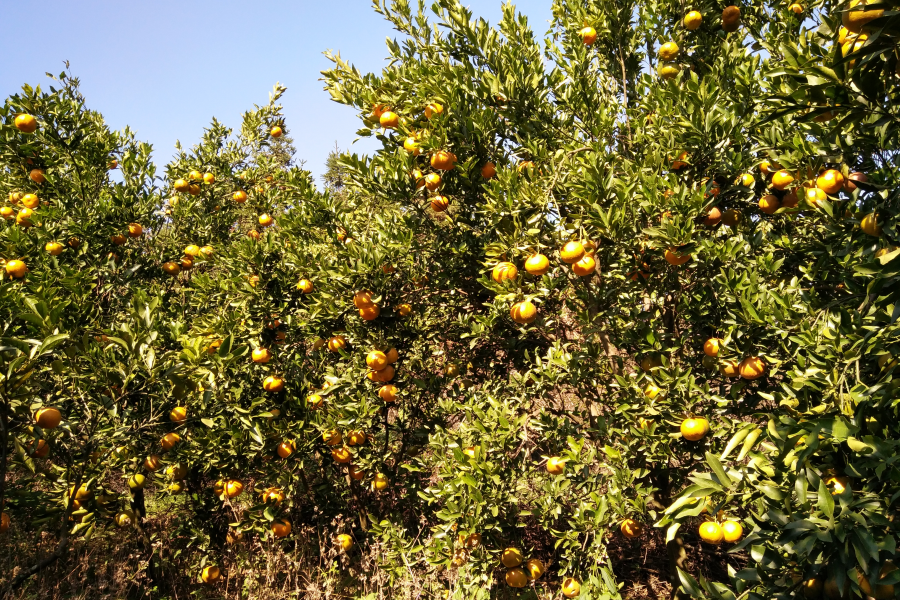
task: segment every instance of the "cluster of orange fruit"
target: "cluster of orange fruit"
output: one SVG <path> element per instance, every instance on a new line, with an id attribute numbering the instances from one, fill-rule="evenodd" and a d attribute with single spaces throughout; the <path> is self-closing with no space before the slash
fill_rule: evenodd
<path id="1" fill-rule="evenodd" d="M 372 300 L 373 292 L 369 290 L 362 290 L 355 293 L 353 300 L 354 306 L 358 309 L 359 315 L 363 320 L 370 321 L 374 320 L 379 316 L 381 311 L 379 306 Z"/>
<path id="2" fill-rule="evenodd" d="M 505 575 L 505 580 L 509 586 L 516 588 L 522 588 L 526 586 L 529 581 L 535 581 L 539 579 L 545 571 L 545 567 L 542 561 L 536 558 L 531 558 L 526 561 L 522 552 L 519 548 L 513 547 L 508 547 L 501 553 L 501 562 L 508 570 Z"/>

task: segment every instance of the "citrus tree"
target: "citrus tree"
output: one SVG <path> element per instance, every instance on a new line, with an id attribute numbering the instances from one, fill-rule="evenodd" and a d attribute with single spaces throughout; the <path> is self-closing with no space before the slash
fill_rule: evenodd
<path id="1" fill-rule="evenodd" d="M 388 41 L 389 65 L 379 74 L 362 74 L 336 53 L 324 78 L 330 97 L 359 111 L 360 134 L 382 145 L 372 156 L 333 156 L 324 191 L 295 162 L 276 87 L 268 104 L 245 113 L 239 133 L 214 120 L 197 146 L 179 152 L 158 177 L 147 146 L 106 128 L 100 116 L 85 109 L 75 80 L 63 73 L 49 94 L 27 87 L 4 104 L 0 181 L 9 194 L 4 237 L 3 468 L 10 472 L 4 526 L 56 527 L 59 548 L 8 583 L 15 587 L 64 553 L 70 540 L 133 527 L 154 583 L 164 571 L 186 573 L 209 594 L 222 576 L 268 569 L 289 552 L 314 558 L 344 595 L 361 597 L 372 589 L 354 565 L 371 560 L 397 593 L 471 598 L 516 596 L 610 598 L 627 595 L 628 569 L 610 553 L 638 560 L 647 546 L 664 557 L 673 594 L 717 598 L 893 596 L 895 540 L 896 357 L 900 351 L 895 178 L 897 57 L 892 2 L 679 2 L 557 0 L 544 42 L 509 3 L 497 27 L 476 18 L 456 0 L 417 3 L 374 1 L 402 38 Z M 701 569 L 698 547 L 714 558 L 713 570 Z M 175 513 L 163 529 L 154 513 Z"/>

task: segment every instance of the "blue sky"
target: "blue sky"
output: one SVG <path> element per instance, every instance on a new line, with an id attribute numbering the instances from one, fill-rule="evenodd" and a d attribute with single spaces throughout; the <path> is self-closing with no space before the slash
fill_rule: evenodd
<path id="1" fill-rule="evenodd" d="M 119 129 L 129 124 L 141 139 L 154 144 L 154 158 L 161 167 L 172 156 L 176 139 L 188 147 L 196 142 L 213 115 L 229 126 L 238 126 L 241 113 L 256 104 L 264 104 L 273 85 L 279 81 L 289 89 L 281 102 L 299 154 L 319 182 L 327 154 L 334 146 L 364 153 L 375 147 L 369 139 L 350 146 L 360 125 L 353 109 L 333 103 L 322 87 L 320 72 L 330 65 L 321 52 L 334 49 L 364 72 L 381 70 L 386 55 L 385 38 L 396 34 L 382 17 L 372 10 L 370 0 L 293 0 L 252 3 L 229 0 L 155 0 L 151 2 L 101 2 L 97 0 L 45 0 L 38 10 L 33 2 L 8 3 L 3 10 L 4 22 L 31 24 L 11 29 L 0 38 L 0 93 L 4 98 L 19 90 L 23 83 L 48 85 L 45 72 L 61 73 L 64 59 L 70 61 L 73 74 L 79 78 L 89 106 L 103 113 L 111 127 Z M 534 30 L 542 36 L 549 24 L 551 0 L 519 0 L 512 3 L 529 16 Z M 501 0 L 462 0 L 477 14 L 496 24 L 501 14 Z"/>

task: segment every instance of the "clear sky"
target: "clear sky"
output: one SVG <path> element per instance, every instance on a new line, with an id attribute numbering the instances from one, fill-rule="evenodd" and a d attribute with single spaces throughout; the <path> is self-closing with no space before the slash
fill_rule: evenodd
<path id="1" fill-rule="evenodd" d="M 326 156 L 334 146 L 364 153 L 375 147 L 369 139 L 350 146 L 360 125 L 353 109 L 332 102 L 319 79 L 331 63 L 321 53 L 328 49 L 338 52 L 364 72 L 379 71 L 385 63 L 385 38 L 396 36 L 389 23 L 372 10 L 370 0 L 287 0 L 251 2 L 231 0 L 158 0 L 139 2 L 113 2 L 94 0 L 46 0 L 38 5 L 29 1 L 4 4 L 3 21 L 12 25 L 0 39 L 0 93 L 4 99 L 26 84 L 47 86 L 46 72 L 61 73 L 64 59 L 70 61 L 73 75 L 79 77 L 89 106 L 101 112 L 114 130 L 130 124 L 140 139 L 154 144 L 154 160 L 162 167 L 172 156 L 176 139 L 186 146 L 194 145 L 213 116 L 230 126 L 239 126 L 241 113 L 256 104 L 265 104 L 272 86 L 279 81 L 289 89 L 281 101 L 298 153 L 319 182 Z M 542 37 L 549 25 L 551 0 L 513 0 L 520 10 L 528 15 L 536 33 Z M 501 14 L 501 0 L 462 0 L 477 14 L 496 24 Z"/>

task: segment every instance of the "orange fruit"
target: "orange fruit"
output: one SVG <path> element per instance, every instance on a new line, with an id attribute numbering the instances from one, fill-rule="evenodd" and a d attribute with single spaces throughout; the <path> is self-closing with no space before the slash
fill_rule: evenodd
<path id="1" fill-rule="evenodd" d="M 549 269 L 549 259 L 543 254 L 536 253 L 528 258 L 525 263 L 525 270 L 530 274 L 536 276 L 543 276 Z"/>
<path id="2" fill-rule="evenodd" d="M 381 387 L 379 390 L 378 394 L 381 399 L 387 403 L 391 403 L 395 401 L 398 392 L 398 388 L 393 385 L 389 384 Z"/>
<path id="3" fill-rule="evenodd" d="M 13 278 L 19 279 L 25 276 L 28 270 L 24 261 L 18 260 L 11 260 L 6 263 L 5 269 L 7 273 Z"/>
<path id="4" fill-rule="evenodd" d="M 262 364 L 268 363 L 271 360 L 272 356 L 269 350 L 265 348 L 258 348 L 253 350 L 251 355 L 253 363 Z"/>
<path id="5" fill-rule="evenodd" d="M 307 406 L 311 409 L 317 409 L 323 406 L 325 400 L 318 394 L 312 394 L 307 397 Z"/>
<path id="6" fill-rule="evenodd" d="M 430 120 L 434 116 L 442 114 L 443 110 L 443 106 L 436 102 L 432 102 L 427 105 L 425 109 L 425 114 L 426 118 Z"/>
<path id="7" fill-rule="evenodd" d="M 666 261 L 670 264 L 674 266 L 678 266 L 688 262 L 691 258 L 691 254 L 681 254 L 678 249 L 674 248 L 670 248 L 665 251 L 664 256 Z"/>
<path id="8" fill-rule="evenodd" d="M 842 14 L 842 24 L 848 31 L 857 34 L 861 33 L 868 23 L 883 16 L 884 9 L 865 10 L 869 2 L 868 0 L 851 0 L 849 4 L 848 8 L 858 10 L 848 10 Z"/>
<path id="9" fill-rule="evenodd" d="M 164 435 L 161 440 L 161 444 L 162 448 L 166 451 L 171 450 L 174 446 L 180 442 L 181 438 L 179 434 L 172 432 Z"/>
<path id="10" fill-rule="evenodd" d="M 515 547 L 508 547 L 502 552 L 501 559 L 502 564 L 508 568 L 514 568 L 520 565 L 525 560 L 521 551 Z"/>
<path id="11" fill-rule="evenodd" d="M 385 489 L 388 485 L 388 481 L 385 475 L 378 473 L 373 477 L 372 486 L 373 491 L 379 491 Z"/>
<path id="12" fill-rule="evenodd" d="M 434 196 L 431 200 L 431 207 L 433 211 L 438 212 L 443 212 L 447 210 L 451 201 L 447 197 L 440 195 Z"/>
<path id="13" fill-rule="evenodd" d="M 742 537 L 743 529 L 739 522 L 728 520 L 723 523 L 721 527 L 722 527 L 723 538 L 725 542 L 732 543 L 739 541 Z"/>
<path id="14" fill-rule="evenodd" d="M 581 588 L 580 583 L 576 578 L 568 577 L 563 580 L 561 586 L 561 590 L 565 598 L 574 598 L 580 595 Z"/>
<path id="15" fill-rule="evenodd" d="M 286 440 L 281 442 L 278 446 L 276 451 L 279 457 L 286 458 L 290 456 L 296 449 L 296 445 L 294 441 L 290 440 Z"/>
<path id="16" fill-rule="evenodd" d="M 727 361 L 720 366 L 720 372 L 727 377 L 732 378 L 739 377 L 740 375 L 739 367 L 737 363 L 733 361 Z"/>
<path id="17" fill-rule="evenodd" d="M 26 207 L 19 212 L 16 217 L 16 223 L 24 227 L 28 227 L 32 225 L 30 218 L 34 212 L 32 210 Z"/>
<path id="18" fill-rule="evenodd" d="M 488 162 L 481 168 L 481 174 L 482 178 L 487 179 L 491 179 L 496 176 L 496 165 L 492 162 Z"/>
<path id="19" fill-rule="evenodd" d="M 781 191 L 786 189 L 794 181 L 794 177 L 786 170 L 783 169 L 776 172 L 772 177 L 772 186 L 777 190 Z"/>
<path id="20" fill-rule="evenodd" d="M 169 477 L 176 481 L 185 479 L 187 475 L 188 471 L 187 467 L 180 465 L 172 465 L 167 468 L 166 473 Z"/>
<path id="21" fill-rule="evenodd" d="M 678 158 L 673 161 L 671 166 L 672 170 L 679 170 L 687 166 L 687 162 L 685 162 L 688 156 L 687 151 L 684 151 L 679 154 Z"/>
<path id="22" fill-rule="evenodd" d="M 789 10 L 793 12 L 794 14 L 799 15 L 803 13 L 803 6 L 797 3 L 793 3 L 789 5 Z"/>
<path id="23" fill-rule="evenodd" d="M 643 530 L 643 528 L 641 524 L 632 519 L 628 518 L 621 523 L 620 528 L 621 533 L 627 538 L 634 538 L 640 536 Z"/>
<path id="24" fill-rule="evenodd" d="M 241 481 L 233 479 L 229 479 L 224 482 L 223 493 L 228 498 L 233 498 L 239 496 L 243 491 L 243 484 Z"/>
<path id="25" fill-rule="evenodd" d="M 333 448 L 331 454 L 334 461 L 339 464 L 347 464 L 352 460 L 352 456 L 348 448 L 341 446 L 343 447 Z"/>
<path id="26" fill-rule="evenodd" d="M 270 528 L 273 534 L 277 538 L 282 538 L 287 537 L 290 533 L 292 528 L 290 522 L 284 519 L 274 521 L 271 525 Z"/>
<path id="27" fill-rule="evenodd" d="M 281 136 L 283 132 L 282 128 L 278 126 L 275 126 L 270 129 L 270 133 L 271 137 L 276 138 L 282 137 Z"/>
<path id="28" fill-rule="evenodd" d="M 0 208 L 0 214 L 4 219 L 11 220 L 15 219 L 14 213 L 15 215 L 14 211 L 11 207 L 5 206 Z"/>
<path id="29" fill-rule="evenodd" d="M 505 576 L 505 580 L 510 587 L 517 588 L 522 588 L 526 586 L 529 580 L 528 576 L 523 569 L 518 567 L 508 570 Z"/>
<path id="30" fill-rule="evenodd" d="M 354 306 L 359 309 L 371 306 L 374 304 L 372 300 L 373 292 L 367 289 L 365 290 L 361 290 L 355 293 L 353 300 Z"/>
<path id="31" fill-rule="evenodd" d="M 844 185 L 844 178 L 841 172 L 835 169 L 829 169 L 822 172 L 816 179 L 816 186 L 830 196 L 838 193 Z"/>
<path id="32" fill-rule="evenodd" d="M 758 379 L 764 375 L 766 370 L 766 364 L 758 357 L 746 357 L 741 362 L 738 368 L 741 377 L 745 379 L 752 380 Z"/>
<path id="33" fill-rule="evenodd" d="M 379 371 L 388 366 L 387 356 L 383 352 L 376 350 L 372 350 L 366 357 L 366 363 L 369 368 L 375 371 Z"/>
<path id="34" fill-rule="evenodd" d="M 201 190 L 200 186 L 196 184 L 190 184 L 188 188 L 188 193 L 195 196 L 199 194 Z"/>
<path id="35" fill-rule="evenodd" d="M 395 364 L 399 359 L 399 352 L 393 347 L 388 350 L 386 354 L 387 358 L 389 364 Z"/>
<path id="36" fill-rule="evenodd" d="M 34 168 L 29 173 L 29 178 L 34 182 L 38 184 L 43 184 L 46 180 L 43 170 L 38 168 Z"/>
<path id="37" fill-rule="evenodd" d="M 421 155 L 421 148 L 417 141 L 415 137 L 410 136 L 406 138 L 403 145 L 405 150 L 415 156 Z"/>
<path id="38" fill-rule="evenodd" d="M 781 201 L 781 206 L 787 208 L 793 208 L 797 206 L 798 202 L 798 198 L 796 192 L 790 192 L 783 197 Z"/>
<path id="39" fill-rule="evenodd" d="M 711 544 L 718 544 L 722 542 L 724 538 L 724 534 L 721 526 L 713 521 L 708 521 L 700 524 L 698 531 L 700 538 L 704 541 Z"/>
<path id="40" fill-rule="evenodd" d="M 500 262 L 492 269 L 492 278 L 494 282 L 501 283 L 516 278 L 518 273 L 517 268 L 512 262 Z"/>
<path id="41" fill-rule="evenodd" d="M 881 237 L 882 233 L 882 228 L 878 221 L 878 215 L 874 212 L 866 215 L 861 221 L 860 226 L 862 231 L 868 235 L 875 237 Z"/>
<path id="42" fill-rule="evenodd" d="M 860 172 L 851 173 L 845 181 L 843 188 L 845 192 L 849 194 L 856 190 L 857 188 L 856 182 L 867 183 L 868 179 L 866 175 Z"/>
<path id="43" fill-rule="evenodd" d="M 392 380 L 395 374 L 395 370 L 393 366 L 389 365 L 378 371 L 371 371 L 367 373 L 367 378 L 371 381 L 375 382 L 386 383 Z"/>
<path id="44" fill-rule="evenodd" d="M 546 467 L 547 472 L 552 475 L 556 475 L 561 474 L 565 471 L 565 465 L 566 461 L 558 456 L 553 456 L 555 457 L 551 457 L 547 460 Z"/>
<path id="45" fill-rule="evenodd" d="M 367 321 L 371 321 L 377 318 L 380 314 L 380 307 L 373 304 L 373 305 L 362 308 L 359 309 L 359 314 L 361 318 Z"/>
<path id="46" fill-rule="evenodd" d="M 392 129 L 396 128 L 399 124 L 399 115 L 389 110 L 383 113 L 379 119 L 379 124 L 383 127 L 387 129 Z"/>
<path id="47" fill-rule="evenodd" d="M 341 443 L 343 439 L 340 433 L 336 430 L 328 430 L 322 433 L 323 441 L 329 446 L 336 446 Z"/>
<path id="48" fill-rule="evenodd" d="M 202 569 L 201 575 L 201 580 L 205 583 L 212 583 L 220 578 L 220 569 L 216 566 L 207 566 Z"/>
<path id="49" fill-rule="evenodd" d="M 411 173 L 411 177 L 414 181 L 416 185 L 416 189 L 420 189 L 425 186 L 424 175 L 421 170 L 417 169 Z"/>
<path id="50" fill-rule="evenodd" d="M 711 357 L 718 357 L 721 347 L 723 341 L 719 338 L 710 338 L 705 341 L 703 348 L 705 355 Z"/>
<path id="51" fill-rule="evenodd" d="M 693 31 L 697 29 L 701 26 L 702 22 L 702 14 L 696 10 L 688 12 L 685 16 L 683 20 L 683 24 L 686 29 Z"/>
<path id="52" fill-rule="evenodd" d="M 110 239 L 113 244 L 117 245 L 121 245 L 125 244 L 127 240 L 125 236 L 121 234 L 116 234 L 112 236 L 111 235 Z"/>
<path id="53" fill-rule="evenodd" d="M 442 180 L 440 175 L 437 173 L 430 173 L 425 176 L 425 184 L 427 189 L 431 191 L 435 191 L 440 185 Z"/>
<path id="54" fill-rule="evenodd" d="M 597 38 L 597 32 L 593 27 L 587 26 L 578 31 L 578 33 L 582 40 L 585 45 L 590 46 L 594 44 Z"/>
<path id="55" fill-rule="evenodd" d="M 346 348 L 347 344 L 346 339 L 342 336 L 334 336 L 328 340 L 328 349 L 333 352 L 338 352 Z"/>
<path id="56" fill-rule="evenodd" d="M 245 191 L 239 190 L 233 193 L 232 197 L 234 201 L 238 203 L 245 203 L 248 197 Z"/>
<path id="57" fill-rule="evenodd" d="M 397 309 L 398 314 L 403 317 L 409 316 L 413 311 L 412 307 L 409 303 L 405 303 L 398 306 Z"/>
<path id="58" fill-rule="evenodd" d="M 525 569 L 529 580 L 536 580 L 540 578 L 545 571 L 545 566 L 541 560 L 533 558 L 525 562 Z M 478 536 L 478 543 L 480 543 L 480 534 L 472 534 L 467 541 L 467 547 L 469 544 L 469 540 L 471 540 L 473 536 Z"/>
<path id="59" fill-rule="evenodd" d="M 263 383 L 263 387 L 265 391 L 272 392 L 280 392 L 284 387 L 284 380 L 278 376 L 271 376 L 266 377 Z"/>
<path id="60" fill-rule="evenodd" d="M 170 411 L 169 415 L 170 421 L 177 423 L 183 423 L 187 418 L 187 408 L 182 406 L 177 406 Z"/>
<path id="61" fill-rule="evenodd" d="M 208 173 L 204 173 L 202 178 L 204 183 L 208 185 L 212 185 L 216 180 L 215 175 L 211 173 L 207 172 Z"/>
<path id="62" fill-rule="evenodd" d="M 360 470 L 354 465 L 351 464 L 348 468 L 348 473 L 351 478 L 358 481 L 364 479 L 365 475 L 365 472 Z"/>
<path id="63" fill-rule="evenodd" d="M 535 320 L 536 316 L 536 308 L 532 302 L 526 300 L 513 305 L 510 312 L 511 317 L 516 323 L 523 324 L 528 324 Z"/>
<path id="64" fill-rule="evenodd" d="M 703 224 L 710 227 L 717 225 L 721 220 L 722 215 L 720 210 L 716 207 L 712 207 L 707 214 L 704 219 Z"/>
<path id="65" fill-rule="evenodd" d="M 739 210 L 735 209 L 730 209 L 725 211 L 723 215 L 722 220 L 723 224 L 732 228 L 736 227 L 742 220 L 742 214 Z"/>
<path id="66" fill-rule="evenodd" d="M 146 457 L 143 463 L 144 468 L 151 472 L 155 471 L 159 469 L 161 465 L 161 458 L 157 455 L 151 455 Z"/>
<path id="67" fill-rule="evenodd" d="M 581 242 L 575 241 L 568 241 L 560 251 L 560 257 L 562 261 L 568 264 L 573 264 L 581 260 L 585 253 L 584 247 Z"/>
<path id="68" fill-rule="evenodd" d="M 344 551 L 349 551 L 353 547 L 354 543 L 353 539 L 350 535 L 344 534 L 339 534 L 336 538 L 337 545 Z"/>
<path id="69" fill-rule="evenodd" d="M 741 21 L 741 14 L 740 9 L 736 6 L 728 6 L 723 10 L 722 17 L 722 28 L 727 32 L 734 32 L 740 27 Z"/>
<path id="70" fill-rule="evenodd" d="M 366 436 L 364 432 L 360 430 L 351 431 L 348 437 L 348 445 L 353 446 L 364 445 L 366 441 Z"/>
<path id="71" fill-rule="evenodd" d="M 258 217 L 258 221 L 260 226 L 265 227 L 270 227 L 274 222 L 274 218 L 269 215 L 264 213 Z"/>
<path id="72" fill-rule="evenodd" d="M 708 421 L 704 418 L 698 417 L 696 418 L 689 418 L 684 420 L 680 427 L 681 434 L 687 441 L 698 441 L 704 438 L 710 430 Z"/>
<path id="73" fill-rule="evenodd" d="M 44 407 L 35 412 L 35 421 L 37 425 L 43 429 L 55 429 L 60 423 L 62 419 L 62 415 L 58 409 L 51 407 Z"/>
<path id="74" fill-rule="evenodd" d="M 661 45 L 658 51 L 658 56 L 661 61 L 669 62 L 674 60 L 678 57 L 680 49 L 678 45 L 672 40 Z"/>
<path id="75" fill-rule="evenodd" d="M 432 155 L 430 162 L 432 168 L 445 171 L 451 170 L 454 168 L 457 157 L 453 154 L 447 151 L 439 150 Z"/>
<path id="76" fill-rule="evenodd" d="M 572 265 L 573 271 L 576 275 L 583 277 L 589 276 L 594 273 L 596 266 L 596 262 L 593 256 L 585 254 L 580 260 Z"/>
<path id="77" fill-rule="evenodd" d="M 49 454 L 50 448 L 44 439 L 39 439 L 37 445 L 37 446 L 32 455 L 38 458 L 44 458 Z"/>
<path id="78" fill-rule="evenodd" d="M 143 234 L 143 229 L 141 225 L 137 223 L 128 223 L 128 235 L 134 238 L 139 237 Z"/>
<path id="79" fill-rule="evenodd" d="M 763 212 L 770 215 L 775 213 L 780 207 L 780 202 L 776 196 L 770 194 L 762 197 L 759 201 L 759 206 L 762 211 Z"/>
<path id="80" fill-rule="evenodd" d="M 33 133 L 37 127 L 37 121 L 31 114 L 20 114 L 15 117 L 14 123 L 17 129 L 24 133 Z"/>
<path id="81" fill-rule="evenodd" d="M 297 289 L 299 289 L 303 294 L 307 294 L 312 292 L 314 288 L 313 283 L 309 280 L 304 278 L 299 281 L 297 285 Z"/>

